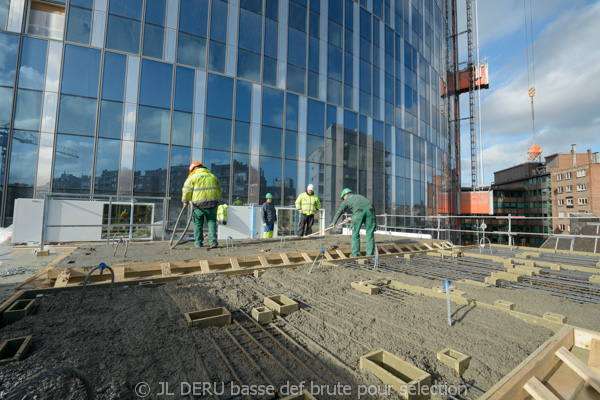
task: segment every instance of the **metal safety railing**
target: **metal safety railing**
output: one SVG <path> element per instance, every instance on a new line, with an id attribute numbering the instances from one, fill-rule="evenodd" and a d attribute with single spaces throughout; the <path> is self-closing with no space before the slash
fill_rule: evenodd
<path id="1" fill-rule="evenodd" d="M 162 240 L 165 241 L 165 232 L 167 227 L 168 211 L 168 203 L 170 197 L 116 195 L 57 193 L 41 193 L 43 196 L 43 206 L 42 223 L 40 239 L 40 251 L 43 251 L 48 228 L 98 228 L 96 227 L 106 228 L 106 243 L 110 244 L 112 229 L 119 227 L 124 227 L 128 228 L 128 236 L 127 240 L 131 241 L 133 238 L 133 227 L 162 227 Z M 50 200 L 73 200 L 108 201 L 108 208 L 107 223 L 95 224 L 48 224 L 48 212 Z M 155 223 L 134 223 L 134 206 L 142 200 L 162 202 L 163 210 L 162 208 L 163 216 L 162 221 Z M 112 219 L 113 205 L 127 202 L 130 204 L 129 223 L 119 224 L 112 223 Z"/>

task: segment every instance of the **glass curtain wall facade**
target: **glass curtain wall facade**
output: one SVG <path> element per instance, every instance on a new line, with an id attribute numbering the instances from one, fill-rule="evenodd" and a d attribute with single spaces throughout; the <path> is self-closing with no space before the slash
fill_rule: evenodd
<path id="1" fill-rule="evenodd" d="M 39 197 L 43 192 L 153 196 L 171 196 L 171 216 L 180 206 L 181 189 L 191 160 L 201 161 L 222 181 L 224 202 L 262 203 L 270 192 L 276 205 L 290 206 L 308 184 L 313 184 L 325 207 L 328 223 L 340 202 L 339 194 L 345 186 L 372 199 L 378 214 L 437 215 L 443 193 L 449 193 L 451 176 L 457 175 L 458 148 L 449 121 L 453 105 L 443 94 L 449 65 L 447 0 L 32 0 L 0 0 L 0 193 L 2 200 L 0 220 L 4 227 L 12 223 L 14 199 Z"/>

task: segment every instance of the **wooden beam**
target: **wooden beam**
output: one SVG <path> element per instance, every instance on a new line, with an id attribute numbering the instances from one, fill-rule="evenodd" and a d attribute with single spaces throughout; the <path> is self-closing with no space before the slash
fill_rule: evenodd
<path id="1" fill-rule="evenodd" d="M 201 266 L 201 271 L 204 273 L 209 273 L 210 271 L 210 269 L 209 264 L 207 260 L 199 260 L 200 268 Z"/>
<path id="2" fill-rule="evenodd" d="M 231 262 L 232 269 L 237 270 L 241 269 L 241 268 L 237 259 L 238 258 L 232 257 L 230 259 L 230 264 Z"/>
<path id="3" fill-rule="evenodd" d="M 564 347 L 559 348 L 555 354 L 559 358 L 575 372 L 588 384 L 593 387 L 596 391 L 600 393 L 600 376 L 593 371 L 586 365 Z"/>
<path id="4" fill-rule="evenodd" d="M 259 257 L 258 255 L 258 259 L 263 267 L 270 267 L 270 265 L 264 256 L 260 255 Z"/>
<path id="5" fill-rule="evenodd" d="M 28 279 L 13 289 L 16 291 L 20 289 L 24 286 L 39 278 L 46 273 L 53 269 L 59 263 L 64 259 L 74 252 L 79 247 L 72 247 L 67 251 L 63 254 L 55 259 L 51 262 L 45 267 L 39 271 L 33 276 Z"/>
<path id="6" fill-rule="evenodd" d="M 387 246 L 380 246 L 378 247 L 384 251 L 384 253 L 388 254 L 392 254 L 391 253 L 386 247 Z"/>
<path id="7" fill-rule="evenodd" d="M 329 251 L 325 251 L 324 253 L 324 257 L 328 260 L 333 260 L 334 258 L 327 252 Z"/>
<path id="8" fill-rule="evenodd" d="M 600 373 L 600 340 L 594 339 L 592 339 L 590 348 L 590 352 L 588 360 L 588 366 L 593 369 L 597 371 L 596 372 Z"/>
<path id="9" fill-rule="evenodd" d="M 600 341 L 600 333 L 593 331 L 581 328 L 575 328 L 574 334 L 575 342 L 575 346 L 582 348 L 586 350 L 591 350 L 591 346 L 592 340 L 596 340 Z"/>
<path id="10" fill-rule="evenodd" d="M 524 389 L 524 385 L 534 376 L 541 381 L 546 381 L 558 368 L 559 361 L 555 356 L 555 351 L 562 347 L 571 348 L 574 342 L 573 327 L 565 326 L 558 332 L 535 351 L 501 380 L 492 387 L 481 399 L 500 400 L 508 399 L 515 400 L 524 400 L 529 396 L 528 392 Z"/>
<path id="11" fill-rule="evenodd" d="M 584 383 L 583 379 L 579 377 L 576 373 L 563 363 L 553 375 L 548 380 L 545 385 L 549 389 L 562 400 L 572 400 L 580 390 Z"/>
<path id="12" fill-rule="evenodd" d="M 114 272 L 115 277 L 114 275 L 115 282 L 125 280 L 125 267 L 112 267 Z"/>
<path id="13" fill-rule="evenodd" d="M 291 264 L 289 259 L 286 253 L 280 253 L 281 259 L 283 260 L 284 264 L 285 265 L 289 265 Z"/>
<path id="14" fill-rule="evenodd" d="M 302 257 L 304 258 L 306 262 L 312 262 L 313 260 L 307 253 L 303 252 L 302 254 L 301 252 Z"/>
<path id="15" fill-rule="evenodd" d="M 58 277 L 55 282 L 54 287 L 66 287 L 70 276 L 70 271 L 67 269 L 62 269 Z"/>
<path id="16" fill-rule="evenodd" d="M 342 250 L 338 249 L 336 249 L 336 253 L 340 256 L 341 259 L 346 259 L 348 258 L 344 253 Z"/>
<path id="17" fill-rule="evenodd" d="M 533 377 L 524 385 L 524 389 L 536 400 L 561 400 L 556 396 L 541 382 L 535 377 Z"/>

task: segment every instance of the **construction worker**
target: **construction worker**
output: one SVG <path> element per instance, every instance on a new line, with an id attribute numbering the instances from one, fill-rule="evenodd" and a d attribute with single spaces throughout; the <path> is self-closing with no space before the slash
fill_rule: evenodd
<path id="1" fill-rule="evenodd" d="M 226 225 L 227 223 L 227 204 L 222 204 L 217 207 L 217 222 L 221 225 Z"/>
<path id="2" fill-rule="evenodd" d="M 301 217 L 298 229 L 298 236 L 310 235 L 312 232 L 312 226 L 314 222 L 314 215 L 321 207 L 319 199 L 314 193 L 314 188 L 313 184 L 309 184 L 306 191 L 298 196 L 295 203 L 296 210 L 301 213 Z"/>
<path id="3" fill-rule="evenodd" d="M 348 209 L 352 214 L 352 250 L 351 257 L 360 257 L 360 228 L 364 222 L 367 237 L 366 242 L 366 256 L 374 255 L 374 248 L 375 244 L 374 237 L 374 232 L 376 227 L 375 212 L 372 202 L 363 196 L 358 194 L 353 194 L 349 188 L 345 188 L 341 193 L 341 198 L 343 201 L 332 221 L 330 227 L 334 227 L 342 214 Z"/>
<path id="4" fill-rule="evenodd" d="M 273 201 L 273 197 L 270 193 L 266 193 L 266 202 L 263 204 L 261 209 L 262 213 L 262 220 L 264 227 L 264 231 L 263 238 L 272 238 L 274 231 L 274 225 L 277 220 L 277 215 L 275 207 L 272 202 Z"/>
<path id="5" fill-rule="evenodd" d="M 183 206 L 187 207 L 191 199 L 193 209 L 194 234 L 195 248 L 203 247 L 203 231 L 204 219 L 206 219 L 208 226 L 208 237 L 211 249 L 218 247 L 217 234 L 217 208 L 222 191 L 219 180 L 205 167 L 200 163 L 194 160 L 189 167 L 189 174 L 184 184 L 182 191 L 182 198 Z"/>
<path id="6" fill-rule="evenodd" d="M 237 206 L 242 206 L 243 204 L 242 200 L 238 197 L 236 197 L 236 199 L 232 204 L 232 205 Z"/>

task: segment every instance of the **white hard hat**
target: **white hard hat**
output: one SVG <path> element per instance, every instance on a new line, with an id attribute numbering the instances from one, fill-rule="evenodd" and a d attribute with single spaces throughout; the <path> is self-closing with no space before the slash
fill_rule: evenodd
<path id="1" fill-rule="evenodd" d="M 314 187 L 313 184 L 309 184 L 307 187 L 307 191 L 310 190 L 310 191 L 314 191 Z"/>

